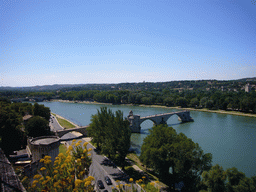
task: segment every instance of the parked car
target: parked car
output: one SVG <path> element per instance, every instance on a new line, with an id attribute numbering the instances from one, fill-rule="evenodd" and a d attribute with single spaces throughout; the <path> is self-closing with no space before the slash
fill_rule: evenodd
<path id="1" fill-rule="evenodd" d="M 109 177 L 107 176 L 105 176 L 105 181 L 107 184 L 108 185 L 112 185 L 112 183 Z"/>
<path id="2" fill-rule="evenodd" d="M 102 180 L 98 180 L 97 183 L 97 184 L 100 189 L 104 189 L 105 188 L 103 183 Z"/>

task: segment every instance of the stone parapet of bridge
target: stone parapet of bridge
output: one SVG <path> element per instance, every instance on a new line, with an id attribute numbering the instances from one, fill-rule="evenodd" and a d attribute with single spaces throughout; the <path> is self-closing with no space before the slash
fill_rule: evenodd
<path id="1" fill-rule="evenodd" d="M 128 116 L 128 121 L 130 122 L 130 126 L 132 133 L 140 133 L 141 129 L 140 124 L 146 120 L 150 120 L 152 121 L 154 125 L 165 124 L 167 123 L 167 121 L 171 116 L 176 115 L 178 116 L 179 120 L 181 120 L 183 122 L 189 122 L 193 121 L 193 120 L 190 115 L 190 111 L 186 110 L 185 111 L 181 111 L 169 113 L 159 114 L 143 117 L 138 116 L 140 115 L 133 115 L 133 113 L 131 110 Z"/>
<path id="2" fill-rule="evenodd" d="M 83 126 L 85 127 L 79 127 L 67 129 L 61 130 L 56 131 L 55 134 L 57 136 L 60 138 L 66 134 L 70 132 L 74 132 L 73 131 L 81 133 L 85 138 L 87 135 L 87 130 L 85 130 L 89 127 L 87 126 Z"/>

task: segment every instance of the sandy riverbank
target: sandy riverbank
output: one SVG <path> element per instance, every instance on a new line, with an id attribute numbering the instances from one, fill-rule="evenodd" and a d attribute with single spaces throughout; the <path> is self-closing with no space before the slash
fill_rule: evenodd
<path id="1" fill-rule="evenodd" d="M 158 105 L 139 105 L 137 106 L 146 107 L 151 107 L 162 108 L 171 109 L 186 110 L 206 112 L 216 113 L 225 114 L 234 115 L 243 116 L 252 117 L 256 117 L 256 114 L 245 113 L 241 112 L 234 111 L 216 110 L 202 109 L 188 108 L 174 107 L 170 107 Z M 69 103 L 79 103 L 92 104 L 96 104 L 113 105 L 110 103 L 105 103 L 86 101 L 78 101 L 60 100 L 51 100 L 53 101 Z M 120 104 L 123 105 L 133 105 L 131 104 Z"/>

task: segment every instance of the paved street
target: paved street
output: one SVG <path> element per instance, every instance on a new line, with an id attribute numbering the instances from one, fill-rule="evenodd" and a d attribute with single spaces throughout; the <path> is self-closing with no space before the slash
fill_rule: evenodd
<path id="1" fill-rule="evenodd" d="M 95 185 L 97 189 L 97 191 L 102 191 L 106 190 L 108 191 L 112 191 L 112 187 L 116 186 L 117 184 L 115 181 L 115 179 L 121 180 L 120 183 L 124 185 L 126 183 L 128 183 L 124 181 L 124 179 L 128 180 L 128 177 L 118 168 L 109 160 L 105 157 L 103 155 L 97 154 L 94 148 L 91 144 L 86 145 L 88 149 L 90 148 L 94 149 L 89 153 L 91 153 L 92 159 L 92 165 L 91 163 L 89 174 L 95 178 Z M 73 138 L 77 138 L 81 134 L 79 133 L 69 133 L 65 135 L 60 139 L 68 139 L 66 142 L 66 146 L 71 145 L 72 141 Z M 64 130 L 63 129 L 58 123 L 55 117 L 51 116 L 50 125 L 52 131 L 60 130 Z M 97 180 L 102 180 L 103 183 L 105 188 L 103 189 L 99 189 L 97 185 Z M 112 182 L 112 185 L 107 185 L 105 181 L 105 176 L 109 176 Z M 83 143 L 87 141 L 87 142 L 90 141 L 90 138 L 86 137 L 87 138 L 83 138 L 77 139 L 77 141 L 82 140 L 81 145 L 83 145 Z"/>

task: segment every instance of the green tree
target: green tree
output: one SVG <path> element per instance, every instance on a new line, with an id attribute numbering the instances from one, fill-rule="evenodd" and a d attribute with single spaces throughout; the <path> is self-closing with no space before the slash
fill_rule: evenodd
<path id="1" fill-rule="evenodd" d="M 23 132 L 21 130 L 21 125 L 22 119 L 20 115 L 13 110 L 8 106 L 4 108 L 0 108 L 0 133 L 1 143 L 1 147 L 4 151 L 7 156 L 13 151 L 15 150 L 19 150 L 20 149 L 23 142 L 25 136 Z"/>
<path id="2" fill-rule="evenodd" d="M 36 137 L 48 135 L 51 135 L 50 127 L 49 126 L 49 122 L 45 119 L 39 116 L 35 116 L 35 117 L 30 118 L 25 126 L 25 130 L 26 130 L 28 136 L 32 137 Z"/>
<path id="3" fill-rule="evenodd" d="M 235 189 L 241 180 L 245 178 L 245 174 L 243 173 L 238 171 L 237 168 L 234 167 L 232 168 L 227 169 L 226 173 L 228 181 L 227 186 L 228 192 L 234 192 L 235 190 Z"/>
<path id="4" fill-rule="evenodd" d="M 123 119 L 123 113 L 119 110 L 114 113 L 109 109 L 109 110 L 105 107 L 101 107 L 97 112 L 97 114 L 93 115 L 91 119 L 91 123 L 87 130 L 88 130 L 88 135 L 92 137 L 92 142 L 96 144 L 97 148 L 99 148 L 105 154 L 111 158 L 116 160 L 122 167 L 124 166 L 125 158 L 127 154 L 130 147 L 130 140 L 131 132 L 129 126 L 129 122 Z"/>
<path id="5" fill-rule="evenodd" d="M 187 103 L 188 103 L 186 99 L 183 97 L 179 97 L 176 101 L 176 105 L 179 106 L 183 107 L 187 107 Z"/>
<path id="6" fill-rule="evenodd" d="M 190 106 L 195 108 L 199 106 L 199 100 L 196 98 L 194 98 L 190 100 Z"/>
<path id="7" fill-rule="evenodd" d="M 141 150 L 141 154 L 140 158 L 143 163 L 147 166 L 153 168 L 156 173 L 158 173 L 160 179 L 164 182 L 168 184 L 173 186 L 175 182 L 184 181 L 187 190 L 194 190 L 196 186 L 195 184 L 200 176 L 203 170 L 208 170 L 211 166 L 211 154 L 204 154 L 202 150 L 197 143 L 195 143 L 190 139 L 186 137 L 183 133 L 177 134 L 175 130 L 171 127 L 167 127 L 167 125 L 159 125 L 154 127 L 150 130 L 150 134 L 144 139 L 143 144 Z M 171 168 L 171 174 L 169 171 Z"/>
<path id="8" fill-rule="evenodd" d="M 37 103 L 35 103 L 34 106 L 34 116 L 40 116 L 44 118 L 45 118 L 48 122 L 50 118 L 51 113 L 50 115 L 50 110 L 49 108 L 44 106 L 45 105 L 40 105 Z"/>
<path id="9" fill-rule="evenodd" d="M 208 191 L 211 192 L 222 192 L 226 191 L 225 181 L 226 179 L 226 174 L 222 167 L 217 164 L 216 165 L 212 167 L 209 171 L 204 171 L 202 175 L 202 179 L 204 184 L 208 187 Z"/>

